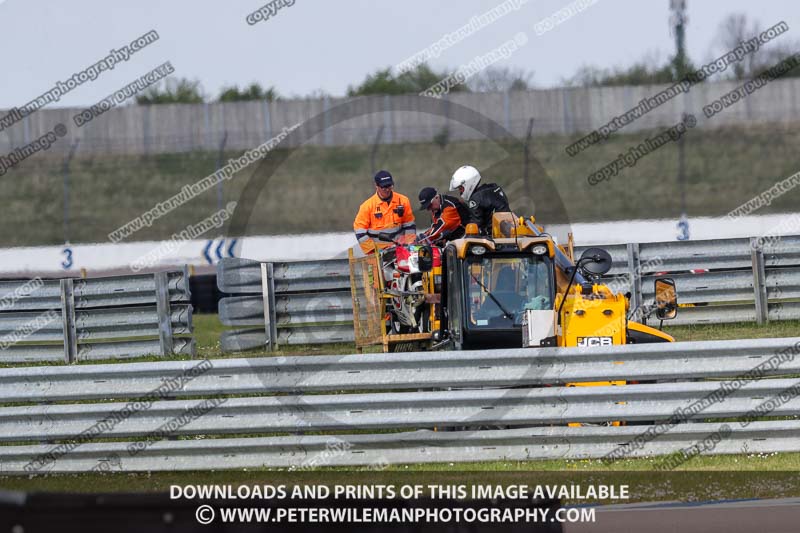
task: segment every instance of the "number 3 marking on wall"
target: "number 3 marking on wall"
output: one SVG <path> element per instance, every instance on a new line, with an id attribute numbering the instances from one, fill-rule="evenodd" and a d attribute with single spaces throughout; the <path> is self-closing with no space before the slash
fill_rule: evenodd
<path id="1" fill-rule="evenodd" d="M 73 257 L 72 259 L 73 252 L 71 248 L 67 247 L 62 250 L 62 254 L 66 255 L 66 260 L 62 261 L 61 265 L 63 269 L 67 270 L 71 268 L 73 264 Z"/>

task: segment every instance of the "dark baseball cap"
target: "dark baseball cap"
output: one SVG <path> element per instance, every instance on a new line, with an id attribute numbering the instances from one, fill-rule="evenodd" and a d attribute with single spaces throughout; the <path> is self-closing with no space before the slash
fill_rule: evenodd
<path id="1" fill-rule="evenodd" d="M 426 187 L 421 190 L 419 194 L 419 198 L 420 204 L 422 209 L 427 209 L 430 205 L 432 201 L 437 195 L 438 193 L 436 189 L 431 187 Z"/>
<path id="2" fill-rule="evenodd" d="M 377 186 L 382 187 L 386 187 L 394 184 L 393 177 L 388 171 L 384 170 L 379 170 L 374 177 L 374 181 Z"/>

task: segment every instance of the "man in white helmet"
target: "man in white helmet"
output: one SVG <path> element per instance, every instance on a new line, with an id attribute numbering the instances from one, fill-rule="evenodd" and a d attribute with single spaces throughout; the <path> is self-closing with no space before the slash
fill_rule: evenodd
<path id="1" fill-rule="evenodd" d="M 450 190 L 458 190 L 470 211 L 471 218 L 470 222 L 476 223 L 483 234 L 491 234 L 492 215 L 496 212 L 510 212 L 508 199 L 501 187 L 495 183 L 480 184 L 481 176 L 475 167 L 465 165 L 456 170 L 451 179 Z"/>

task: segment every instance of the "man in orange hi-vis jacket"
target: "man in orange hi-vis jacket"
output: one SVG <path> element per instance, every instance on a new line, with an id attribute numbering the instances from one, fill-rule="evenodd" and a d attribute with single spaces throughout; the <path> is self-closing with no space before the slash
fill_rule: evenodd
<path id="1" fill-rule="evenodd" d="M 411 243 L 416 236 L 416 227 L 414 217 L 408 197 L 393 191 L 394 182 L 390 173 L 385 170 L 380 170 L 375 174 L 374 179 L 376 191 L 374 195 L 361 204 L 353 225 L 355 234 L 359 244 L 365 253 L 370 253 L 374 251 L 373 242 L 379 249 L 391 246 L 394 242 Z"/>

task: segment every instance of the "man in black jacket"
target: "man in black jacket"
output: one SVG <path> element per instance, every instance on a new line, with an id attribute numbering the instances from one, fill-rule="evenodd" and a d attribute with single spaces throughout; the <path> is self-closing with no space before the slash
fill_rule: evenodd
<path id="1" fill-rule="evenodd" d="M 471 222 L 477 223 L 482 234 L 491 234 L 491 227 L 492 215 L 496 212 L 510 212 L 508 199 L 501 187 L 495 183 L 480 184 L 481 176 L 477 169 L 471 166 L 462 166 L 453 174 L 450 185 L 450 190 L 458 190 L 466 203 L 471 215 Z"/>
<path id="2" fill-rule="evenodd" d="M 465 232 L 465 226 L 470 220 L 471 215 L 466 206 L 459 198 L 440 194 L 435 188 L 425 187 L 419 192 L 420 207 L 431 212 L 432 226 L 418 236 L 418 240 L 427 240 L 434 244 L 441 245 L 445 242 L 463 237 Z"/>

